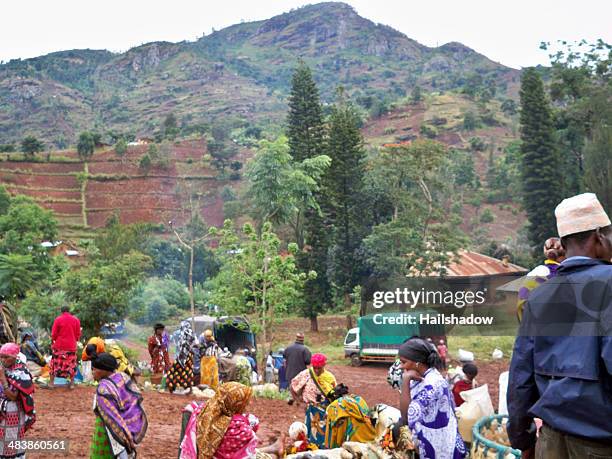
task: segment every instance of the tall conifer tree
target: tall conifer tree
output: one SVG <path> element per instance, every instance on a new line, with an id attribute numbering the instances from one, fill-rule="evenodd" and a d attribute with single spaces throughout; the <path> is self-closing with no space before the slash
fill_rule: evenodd
<path id="1" fill-rule="evenodd" d="M 362 274 L 363 261 L 359 256 L 359 250 L 366 231 L 362 206 L 362 193 L 364 182 L 366 153 L 364 149 L 362 136 L 359 129 L 359 118 L 351 104 L 344 99 L 342 92 L 340 92 L 339 99 L 332 111 L 330 121 L 327 153 L 333 161 L 327 175 L 327 202 L 321 203 L 322 207 L 328 209 L 330 221 L 333 227 L 331 244 L 328 260 L 328 277 L 339 293 L 343 295 L 345 303 L 348 305 L 353 288 L 357 285 Z"/>
<path id="2" fill-rule="evenodd" d="M 287 134 L 291 155 L 295 161 L 302 161 L 325 153 L 325 129 L 318 89 L 313 79 L 311 71 L 304 61 L 300 60 L 293 75 L 291 92 L 289 98 L 289 112 L 287 122 Z M 304 291 L 304 301 L 301 307 L 301 314 L 311 320 L 311 331 L 318 331 L 317 316 L 331 303 L 331 288 L 327 278 L 328 229 L 325 224 L 325 217 L 318 211 L 309 207 L 301 217 L 304 226 L 303 239 L 296 241 L 301 249 L 297 257 L 298 265 L 302 271 L 307 272 L 312 270 L 317 272 L 317 278 L 306 280 Z M 318 202 L 325 190 L 315 196 Z"/>
<path id="3" fill-rule="evenodd" d="M 545 94 L 542 80 L 535 68 L 528 68 L 523 73 L 520 92 L 521 113 L 520 117 L 521 129 L 521 150 L 522 158 L 521 171 L 523 186 L 524 205 L 529 221 L 529 237 L 532 247 L 540 247 L 546 239 L 557 234 L 554 210 L 564 196 L 563 172 L 559 171 L 560 157 L 555 144 L 553 123 L 550 106 Z"/>

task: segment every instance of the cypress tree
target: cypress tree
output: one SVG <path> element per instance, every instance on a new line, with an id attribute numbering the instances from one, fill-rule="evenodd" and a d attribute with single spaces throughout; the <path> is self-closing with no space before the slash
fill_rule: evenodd
<path id="1" fill-rule="evenodd" d="M 289 112 L 287 122 L 287 136 L 292 158 L 296 161 L 302 161 L 325 153 L 325 131 L 319 93 L 310 69 L 301 59 L 294 72 L 292 80 L 292 86 L 289 98 Z M 310 319 L 312 332 L 318 330 L 317 315 L 324 311 L 331 301 L 331 288 L 327 278 L 327 254 L 329 243 L 327 235 L 328 229 L 325 224 L 325 217 L 312 208 L 308 208 L 303 216 L 304 238 L 297 241 L 300 249 L 297 259 L 300 269 L 305 272 L 312 270 L 317 272 L 317 278 L 306 280 L 304 291 L 304 300 L 300 307 L 302 316 Z M 322 194 L 317 193 L 316 198 L 319 202 Z"/>
<path id="2" fill-rule="evenodd" d="M 524 206 L 529 220 L 529 237 L 532 247 L 539 248 L 546 239 L 557 234 L 557 230 L 554 209 L 564 196 L 563 171 L 559 171 L 560 157 L 554 139 L 554 130 L 551 109 L 545 94 L 542 80 L 535 68 L 529 68 L 524 71 L 522 78 L 520 93 L 521 112 L 520 116 L 521 130 L 521 153 L 522 157 L 521 172 L 522 177 Z"/>

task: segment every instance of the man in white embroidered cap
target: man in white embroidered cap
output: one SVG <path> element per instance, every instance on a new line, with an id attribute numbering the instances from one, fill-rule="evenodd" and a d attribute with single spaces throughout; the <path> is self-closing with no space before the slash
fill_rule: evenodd
<path id="1" fill-rule="evenodd" d="M 594 194 L 586 193 L 563 200 L 555 210 L 559 235 L 567 257 L 557 270 L 557 276 L 546 281 L 532 292 L 528 298 L 512 357 L 507 397 L 509 414 L 508 433 L 512 446 L 523 451 L 523 457 L 535 457 L 539 459 L 564 458 L 612 457 L 612 263 L 612 226 L 609 218 Z M 544 423 L 537 437 L 533 418 L 540 418 Z"/>

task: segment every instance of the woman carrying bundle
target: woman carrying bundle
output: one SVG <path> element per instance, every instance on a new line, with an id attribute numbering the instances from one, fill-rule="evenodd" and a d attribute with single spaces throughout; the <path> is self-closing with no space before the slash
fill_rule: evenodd
<path id="1" fill-rule="evenodd" d="M 455 406 L 451 392 L 447 382 L 439 372 L 442 362 L 434 345 L 420 338 L 411 338 L 400 346 L 398 353 L 404 373 L 402 379 L 402 388 L 400 398 L 400 409 L 402 417 L 402 423 L 410 428 L 413 437 L 418 443 L 419 455 L 420 459 L 433 459 L 437 458 L 454 459 L 464 458 L 467 453 L 466 448 L 458 430 L 458 423 L 454 412 Z"/>
<path id="2" fill-rule="evenodd" d="M 95 426 L 91 446 L 90 459 L 105 459 L 115 458 L 126 459 L 136 457 L 136 445 L 143 440 L 147 430 L 148 424 L 146 415 L 142 407 L 142 396 L 130 378 L 124 373 L 115 371 L 118 366 L 116 358 L 107 353 L 101 353 L 92 360 L 93 374 L 94 379 L 99 382 L 94 399 Z"/>
<path id="3" fill-rule="evenodd" d="M 300 399 L 307 404 L 306 411 L 306 418 L 305 423 L 308 430 L 308 440 L 321 448 L 325 445 L 326 409 L 330 401 L 327 397 L 333 390 L 336 385 L 336 380 L 333 374 L 325 369 L 326 361 L 325 355 L 321 354 L 314 354 L 311 358 L 311 368 L 304 370 L 292 379 L 290 388 L 293 398 L 299 405 Z"/>

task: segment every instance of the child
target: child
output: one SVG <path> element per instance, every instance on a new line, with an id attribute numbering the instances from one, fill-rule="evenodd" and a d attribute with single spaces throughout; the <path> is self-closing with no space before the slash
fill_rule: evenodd
<path id="1" fill-rule="evenodd" d="M 478 373 L 478 370 L 475 364 L 468 363 L 463 366 L 462 370 L 464 374 L 464 378 L 460 380 L 455 383 L 452 390 L 456 406 L 458 407 L 462 405 L 464 402 L 463 398 L 460 395 L 460 391 L 461 392 L 473 389 L 477 387 L 477 383 L 475 379 Z"/>

